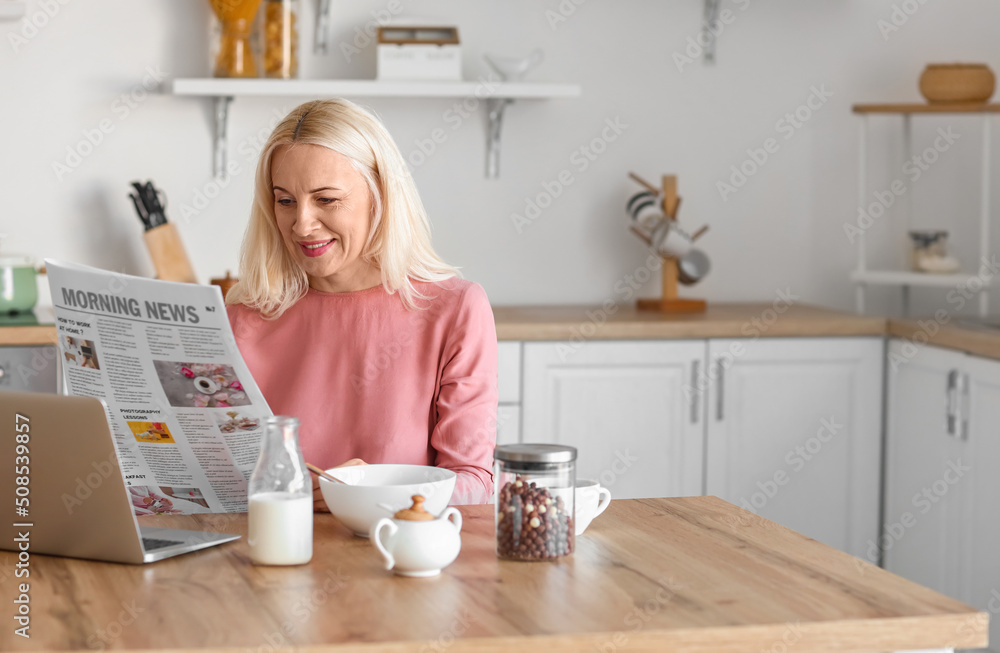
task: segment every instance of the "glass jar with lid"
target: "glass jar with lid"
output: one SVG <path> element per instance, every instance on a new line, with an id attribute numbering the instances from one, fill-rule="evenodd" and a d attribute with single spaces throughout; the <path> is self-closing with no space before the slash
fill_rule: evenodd
<path id="1" fill-rule="evenodd" d="M 257 69 L 251 39 L 254 21 L 261 0 L 208 0 L 218 21 L 213 44 L 214 76 L 224 78 L 250 78 L 257 77 Z"/>
<path id="2" fill-rule="evenodd" d="M 298 77 L 298 49 L 299 45 L 298 30 L 299 0 L 264 0 L 264 7 L 260 17 L 260 39 L 263 51 L 264 76 L 270 78 L 290 79 Z"/>
<path id="3" fill-rule="evenodd" d="M 911 267 L 914 271 L 923 272 L 951 273 L 959 270 L 959 263 L 957 259 L 948 255 L 947 251 L 948 231 L 942 230 L 911 230 L 909 234 L 911 239 Z"/>
<path id="4" fill-rule="evenodd" d="M 499 557 L 512 560 L 529 561 L 554 560 L 571 554 L 575 546 L 575 464 L 577 453 L 575 448 L 561 445 L 528 443 L 496 446 L 494 475 L 495 489 L 496 549 Z"/>

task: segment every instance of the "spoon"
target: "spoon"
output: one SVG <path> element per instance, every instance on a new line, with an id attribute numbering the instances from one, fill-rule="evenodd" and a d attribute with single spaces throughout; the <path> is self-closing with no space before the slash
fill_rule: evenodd
<path id="1" fill-rule="evenodd" d="M 344 481 L 329 474 L 323 470 L 316 466 L 310 463 L 306 462 L 306 465 L 309 470 L 315 474 L 321 477 L 334 482 L 342 484 L 349 484 Z"/>

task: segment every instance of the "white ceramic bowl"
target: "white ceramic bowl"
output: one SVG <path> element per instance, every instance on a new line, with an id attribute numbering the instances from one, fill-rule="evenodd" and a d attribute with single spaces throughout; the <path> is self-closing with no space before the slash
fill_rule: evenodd
<path id="1" fill-rule="evenodd" d="M 324 470 L 330 475 L 345 481 L 346 485 L 320 478 L 320 485 L 323 497 L 331 512 L 356 535 L 368 538 L 370 529 L 380 518 L 391 517 L 393 512 L 412 506 L 412 495 L 419 494 L 425 497 L 424 508 L 436 517 L 446 508 L 455 488 L 457 476 L 453 471 L 437 467 L 399 464 L 370 464 Z M 393 510 L 387 510 L 377 504 L 384 504 Z"/>

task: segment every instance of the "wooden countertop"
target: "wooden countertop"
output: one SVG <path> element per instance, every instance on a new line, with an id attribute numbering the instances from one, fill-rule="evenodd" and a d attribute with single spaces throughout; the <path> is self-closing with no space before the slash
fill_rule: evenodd
<path id="1" fill-rule="evenodd" d="M 885 319 L 849 314 L 811 306 L 755 303 L 741 304 L 710 304 L 706 313 L 682 315 L 637 310 L 634 305 L 622 305 L 497 306 L 493 307 L 499 340 L 570 340 L 575 338 L 596 339 L 687 339 L 714 338 L 844 336 L 880 336 L 885 334 Z M 35 326 L 5 326 L 0 329 L 0 345 L 27 345 L 52 344 L 56 342 L 56 331 L 53 325 Z"/>
<path id="2" fill-rule="evenodd" d="M 49 308 L 39 308 L 28 314 L 0 315 L 0 346 L 19 346 L 52 345 L 57 344 L 57 336 L 53 311 Z"/>
<path id="3" fill-rule="evenodd" d="M 53 345 L 57 344 L 56 329 L 54 325 L 34 325 L 32 326 L 8 326 L 0 327 L 0 346 L 24 346 Z"/>
<path id="4" fill-rule="evenodd" d="M 578 541 L 575 554 L 557 563 L 500 562 L 495 555 L 492 506 L 461 507 L 464 523 L 460 557 L 436 579 L 398 578 L 385 570 L 369 541 L 354 537 L 329 514 L 315 517 L 314 561 L 301 567 L 257 567 L 249 564 L 246 539 L 142 567 L 37 556 L 30 557 L 31 640 L 15 637 L 9 615 L 0 634 L 0 651 L 59 651 L 97 648 L 144 651 L 237 649 L 265 652 L 304 646 L 311 651 L 475 651 L 638 651 L 738 652 L 787 649 L 797 653 L 882 651 L 982 647 L 987 643 L 988 615 L 770 522 L 715 497 L 615 500 Z M 246 515 L 141 518 L 142 523 L 192 527 L 246 534 Z M 16 579 L 9 573 L 0 584 L 8 615 L 12 613 Z M 17 554 L 0 551 L 0 569 L 12 571 Z"/>
<path id="5" fill-rule="evenodd" d="M 493 306 L 498 337 L 502 341 L 656 339 L 675 339 L 793 337 L 889 336 L 909 339 L 919 344 L 926 342 L 933 345 L 1000 360 L 1000 331 L 963 325 L 956 316 L 944 322 L 933 319 L 889 319 L 845 313 L 817 307 L 794 304 L 779 312 L 783 305 L 748 303 L 744 304 L 711 304 L 705 313 L 685 315 L 640 311 L 633 306 L 599 306 L 577 305 L 541 306 Z M 55 325 L 4 326 L 0 322 L 0 346 L 50 345 L 56 343 Z"/>
<path id="6" fill-rule="evenodd" d="M 650 311 L 639 311 L 634 305 L 584 306 L 494 306 L 494 312 L 499 340 L 641 339 L 681 339 L 771 337 L 850 336 L 880 336 L 885 334 L 885 319 L 856 315 L 803 305 L 749 303 L 745 304 L 710 304 L 706 312 L 697 314 L 668 314 Z"/>
<path id="7" fill-rule="evenodd" d="M 993 329 L 964 325 L 959 322 L 959 318 L 952 318 L 945 322 L 930 317 L 921 319 L 892 319 L 888 321 L 887 330 L 888 335 L 906 339 L 918 345 L 925 344 L 960 351 L 979 356 L 1000 360 L 1000 329 Z"/>

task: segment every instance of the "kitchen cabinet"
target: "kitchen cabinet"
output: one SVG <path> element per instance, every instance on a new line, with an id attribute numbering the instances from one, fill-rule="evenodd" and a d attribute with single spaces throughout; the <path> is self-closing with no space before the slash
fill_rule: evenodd
<path id="1" fill-rule="evenodd" d="M 60 380 L 58 349 L 53 345 L 36 345 L 34 346 L 0 346 L 0 391 L 42 392 L 53 393 L 58 392 Z"/>
<path id="2" fill-rule="evenodd" d="M 717 339 L 709 341 L 707 374 L 699 380 L 707 394 L 706 491 L 850 554 L 862 556 L 867 542 L 875 537 L 878 525 L 881 437 L 883 340 L 879 338 L 770 338 L 757 340 Z"/>
<path id="3" fill-rule="evenodd" d="M 556 443 L 578 447 L 577 477 L 596 479 L 610 489 L 614 498 L 658 497 L 701 494 L 704 437 L 702 396 L 691 389 L 703 365 L 706 348 L 705 340 L 658 341 L 526 342 L 523 346 L 523 380 L 522 422 L 523 441 Z"/>
<path id="4" fill-rule="evenodd" d="M 997 518 L 1000 501 L 1000 476 L 997 472 L 1000 464 L 1000 362 L 971 356 L 966 356 L 965 365 L 966 379 L 963 386 L 966 390 L 966 400 L 962 407 L 961 419 L 967 421 L 961 441 L 968 451 L 962 453 L 961 459 L 966 469 L 960 479 L 960 484 L 963 513 L 963 527 L 958 531 L 962 544 L 959 559 L 963 566 L 960 570 L 959 600 L 992 613 L 990 626 L 992 649 L 1000 650 L 1000 561 L 1000 522 Z"/>
<path id="5" fill-rule="evenodd" d="M 1000 419 L 1000 362 L 895 339 L 889 342 L 889 376 L 884 523 L 879 539 L 886 569 L 995 614 L 1000 608 L 1000 530 L 995 507 L 1000 501 L 1000 480 L 996 472 L 1000 459 L 1000 438 L 996 432 Z M 1000 621 L 991 619 L 992 642 L 1000 641 Z"/>
<path id="6" fill-rule="evenodd" d="M 954 411 L 958 397 L 958 374 L 963 365 L 964 353 L 935 348 L 908 345 L 904 356 L 903 341 L 891 340 L 888 347 L 888 376 L 885 499 L 885 510 L 877 544 L 882 553 L 885 568 L 938 591 L 955 595 L 957 575 L 951 570 L 957 559 L 956 542 L 949 542 L 960 527 L 962 521 L 956 494 L 950 485 L 938 495 L 933 494 L 933 483 L 943 478 L 948 460 L 956 461 L 961 458 L 961 444 L 952 434 L 961 427 Z M 870 546 L 865 558 L 872 562 L 878 554 L 875 548 Z M 931 492 L 933 501 L 924 496 L 924 490 Z"/>
<path id="7" fill-rule="evenodd" d="M 615 498 L 713 494 L 854 555 L 863 555 L 866 545 L 876 538 L 880 497 L 883 338 L 793 338 L 639 341 L 529 342 L 523 344 L 522 440 L 573 445 L 579 449 L 578 476 L 596 479 L 610 488 Z"/>
<path id="8" fill-rule="evenodd" d="M 498 347 L 498 384 L 499 402 L 497 414 L 497 444 L 513 444 L 521 441 L 521 411 L 520 407 L 521 399 L 521 352 L 522 346 L 520 342 L 499 342 Z"/>
<path id="9" fill-rule="evenodd" d="M 516 444 L 521 442 L 521 431 L 520 427 L 521 417 L 521 411 L 520 406 L 514 405 L 506 405 L 502 404 L 498 406 L 497 418 L 496 441 L 497 445 L 512 444 Z"/>

